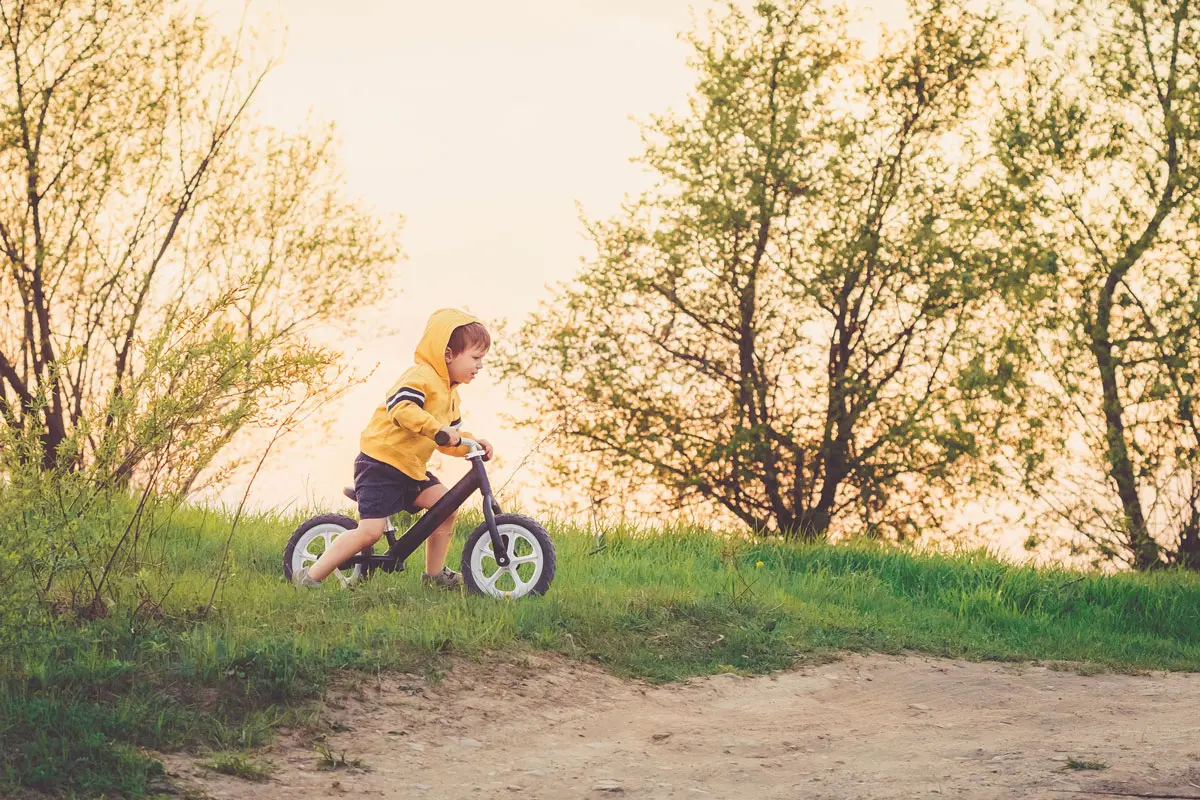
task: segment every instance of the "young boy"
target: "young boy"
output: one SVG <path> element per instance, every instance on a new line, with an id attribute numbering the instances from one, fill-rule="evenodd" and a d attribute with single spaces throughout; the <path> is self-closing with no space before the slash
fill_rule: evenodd
<path id="1" fill-rule="evenodd" d="M 468 448 L 461 446 L 461 436 L 475 437 L 459 430 L 461 418 L 457 386 L 474 380 L 490 347 L 490 334 L 477 319 L 454 309 L 441 309 L 432 315 L 415 352 L 415 363 L 390 390 L 384 402 L 376 408 L 360 440 L 361 452 L 356 459 L 354 481 L 360 519 L 358 527 L 339 535 L 312 566 L 295 571 L 292 582 L 300 586 L 315 586 L 354 554 L 375 543 L 383 535 L 388 517 L 402 510 L 412 512 L 433 506 L 448 490 L 426 467 L 435 447 L 450 456 L 465 456 Z M 444 567 L 455 521 L 453 513 L 426 541 L 424 584 L 456 589 L 463 584 L 460 575 Z M 442 430 L 450 435 L 452 444 L 444 447 L 435 444 L 435 436 Z M 490 442 L 479 439 L 488 459 L 493 454 Z"/>

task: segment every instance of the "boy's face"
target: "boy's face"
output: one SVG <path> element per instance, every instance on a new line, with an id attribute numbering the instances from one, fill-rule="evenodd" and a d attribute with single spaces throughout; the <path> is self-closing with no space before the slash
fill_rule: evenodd
<path id="1" fill-rule="evenodd" d="M 473 346 L 453 356 L 447 347 L 446 354 L 446 360 L 449 378 L 452 383 L 461 384 L 470 383 L 482 367 L 483 360 L 487 352 L 485 348 Z"/>

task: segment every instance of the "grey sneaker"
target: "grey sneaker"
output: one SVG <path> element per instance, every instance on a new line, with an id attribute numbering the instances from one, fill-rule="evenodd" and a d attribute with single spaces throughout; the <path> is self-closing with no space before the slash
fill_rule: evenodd
<path id="1" fill-rule="evenodd" d="M 446 589 L 460 589 L 463 585 L 463 580 L 460 574 L 454 572 L 448 568 L 444 567 L 440 573 L 433 575 L 427 573 L 423 573 L 422 578 L 423 585 Z"/>
<path id="2" fill-rule="evenodd" d="M 314 579 L 309 576 L 309 567 L 302 567 L 301 569 L 293 573 L 292 581 L 295 586 L 302 587 L 319 587 L 322 583 Z"/>

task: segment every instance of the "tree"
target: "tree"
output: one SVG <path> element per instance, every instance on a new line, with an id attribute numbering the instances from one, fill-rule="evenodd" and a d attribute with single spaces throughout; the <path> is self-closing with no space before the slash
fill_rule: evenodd
<path id="1" fill-rule="evenodd" d="M 343 197 L 331 128 L 286 135 L 254 124 L 250 106 L 270 64 L 255 70 L 240 40 L 218 36 L 209 21 L 178 0 L 21 0 L 0 5 L 0 406 L 10 457 L 56 471 L 90 470 L 123 484 L 151 461 L 163 487 L 187 489 L 237 431 L 257 421 L 283 396 L 322 392 L 338 353 L 316 345 L 310 334 L 369 299 L 398 253 L 392 233 L 369 212 Z"/>
<path id="2" fill-rule="evenodd" d="M 1025 283 L 988 233 L 977 120 L 971 116 L 1006 57 L 1008 37 L 998 19 L 938 0 L 913 6 L 913 35 L 887 37 L 880 56 L 866 62 L 846 34 L 844 13 L 801 1 L 757 4 L 749 14 L 733 4 L 690 36 L 698 78 L 687 115 L 655 117 L 645 128 L 645 162 L 659 182 L 614 219 L 588 225 L 598 257 L 522 327 L 502 362 L 541 421 L 566 437 L 552 465 L 561 483 L 599 496 L 620 493 L 622 485 L 657 488 L 675 508 L 692 502 L 727 510 L 753 529 L 817 538 L 827 534 L 837 519 L 851 518 L 842 529 L 907 537 L 990 474 L 986 436 L 1019 399 L 1021 342 L 1006 335 L 1007 306 Z"/>
<path id="3" fill-rule="evenodd" d="M 1045 55 L 1024 58 L 1020 78 L 996 126 L 997 150 L 1007 170 L 1008 209 L 1003 218 L 1018 257 L 1046 265 L 1037 339 L 1045 380 L 1038 382 L 1063 413 L 1058 434 L 1038 442 L 1041 457 L 1028 462 L 1027 483 L 1103 557 L 1144 570 L 1168 562 L 1200 568 L 1200 432 L 1196 418 L 1196 377 L 1200 372 L 1200 256 L 1200 9 L 1192 0 L 1130 0 L 1126 2 L 1071 0 L 1059 4 Z"/>

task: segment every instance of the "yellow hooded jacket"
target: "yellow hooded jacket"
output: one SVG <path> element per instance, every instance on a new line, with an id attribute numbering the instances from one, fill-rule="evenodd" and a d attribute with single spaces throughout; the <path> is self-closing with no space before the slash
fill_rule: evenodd
<path id="1" fill-rule="evenodd" d="M 480 321 L 458 310 L 442 309 L 432 315 L 415 352 L 415 365 L 407 370 L 391 388 L 383 402 L 375 410 L 360 439 L 360 449 L 366 455 L 390 465 L 416 480 L 425 480 L 428 461 L 435 448 L 451 456 L 466 456 L 467 447 L 442 447 L 435 444 L 434 435 L 445 426 L 458 429 L 462 422 L 457 387 L 451 385 L 444 354 L 454 328 Z M 460 435 L 473 438 L 472 434 L 459 430 Z"/>

